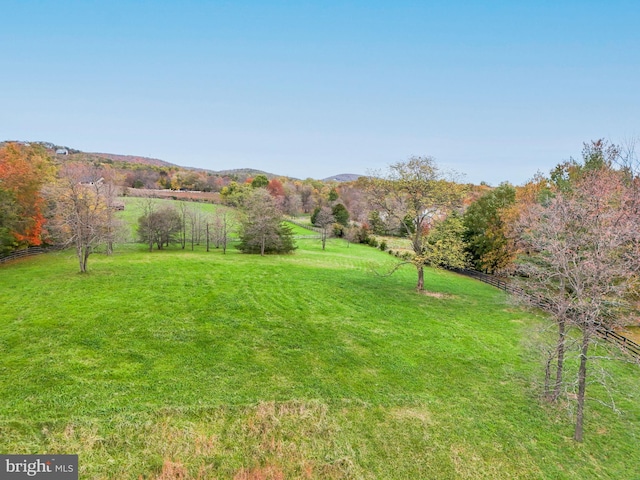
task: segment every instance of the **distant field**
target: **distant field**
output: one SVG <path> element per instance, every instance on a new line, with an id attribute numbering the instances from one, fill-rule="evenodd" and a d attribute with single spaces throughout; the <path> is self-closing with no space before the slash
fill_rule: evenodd
<path id="1" fill-rule="evenodd" d="M 161 189 L 140 189 L 130 188 L 126 191 L 129 197 L 150 197 L 171 200 L 190 200 L 198 202 L 220 202 L 220 194 L 216 192 L 186 191 L 180 191 Z"/>
<path id="2" fill-rule="evenodd" d="M 393 262 L 391 256 L 369 247 L 331 240 L 323 253 L 319 240 L 301 240 L 293 255 L 263 257 L 216 251 L 170 249 L 149 253 L 143 245 L 121 246 L 112 257 L 92 255 L 87 276 L 76 273 L 76 262 L 70 252 L 54 253 L 0 266 L 0 453 L 79 453 L 82 479 L 278 479 L 282 478 L 447 479 L 638 479 L 640 424 L 640 370 L 637 365 L 606 361 L 617 413 L 598 402 L 611 401 L 601 385 L 589 385 L 585 444 L 573 443 L 570 409 L 546 407 L 537 397 L 542 365 L 539 350 L 547 321 L 511 305 L 504 293 L 484 284 L 446 272 L 427 270 L 427 295 L 414 292 L 415 272 L 408 268 L 386 278 L 375 274 Z M 124 218 L 135 219 L 135 200 L 128 199 Z"/>
<path id="3" fill-rule="evenodd" d="M 118 200 L 125 204 L 125 209 L 117 214 L 123 220 L 127 226 L 125 229 L 125 242 L 129 243 L 137 241 L 137 230 L 138 220 L 144 213 L 143 206 L 145 202 L 150 201 L 158 205 L 170 205 L 177 208 L 183 203 L 189 208 L 194 209 L 205 214 L 212 214 L 221 209 L 227 208 L 220 205 L 202 202 L 186 202 L 178 200 L 153 198 L 129 197 L 123 197 Z"/>

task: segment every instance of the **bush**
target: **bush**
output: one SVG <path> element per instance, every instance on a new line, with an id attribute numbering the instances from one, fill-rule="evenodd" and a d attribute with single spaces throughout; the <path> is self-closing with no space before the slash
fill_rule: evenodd
<path id="1" fill-rule="evenodd" d="M 382 251 L 385 251 L 387 248 L 387 244 L 385 240 L 382 240 L 379 245 L 379 249 Z"/>
<path id="2" fill-rule="evenodd" d="M 317 217 L 321 209 L 320 205 L 319 207 L 318 205 L 313 211 L 310 217 L 310 221 L 312 225 L 316 225 L 316 223 Z"/>
<path id="3" fill-rule="evenodd" d="M 358 228 L 358 229 L 355 236 L 355 241 L 358 243 L 364 244 L 368 244 L 368 243 L 370 236 L 370 231 L 369 227 L 365 224 Z"/>

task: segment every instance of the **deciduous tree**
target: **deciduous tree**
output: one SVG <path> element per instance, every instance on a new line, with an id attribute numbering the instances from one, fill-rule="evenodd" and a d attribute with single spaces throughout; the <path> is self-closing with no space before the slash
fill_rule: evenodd
<path id="1" fill-rule="evenodd" d="M 473 265 L 477 270 L 492 273 L 505 268 L 514 260 L 516 254 L 514 243 L 506 236 L 503 213 L 515 203 L 516 191 L 514 187 L 507 183 L 503 183 L 498 187 L 486 193 L 467 208 L 463 218 L 465 229 L 464 235 Z"/>
<path id="2" fill-rule="evenodd" d="M 166 246 L 175 241 L 176 237 L 182 230 L 182 220 L 180 215 L 176 209 L 170 206 L 159 207 L 149 198 L 144 207 L 144 214 L 139 218 L 138 225 L 138 235 L 140 240 L 148 245 L 151 252 L 155 243 L 160 251 Z"/>
<path id="3" fill-rule="evenodd" d="M 522 210 L 518 225 L 520 244 L 526 254 L 519 258 L 520 267 L 529 275 L 523 287 L 532 294 L 545 299 L 546 307 L 555 317 L 559 326 L 559 345 L 563 345 L 567 327 L 576 326 L 581 333 L 578 377 L 577 410 L 574 439 L 582 442 L 588 354 L 590 345 L 599 327 L 613 327 L 621 312 L 628 307 L 628 294 L 640 268 L 640 225 L 639 206 L 623 173 L 601 164 L 591 167 L 585 162 L 586 167 L 568 183 L 556 188 L 551 197 L 543 203 L 532 203 Z M 562 364 L 561 360 L 564 350 L 560 350 L 556 388 L 561 380 Z"/>
<path id="4" fill-rule="evenodd" d="M 87 272 L 88 258 L 98 245 L 112 242 L 117 228 L 112 210 L 114 202 L 108 197 L 112 190 L 106 185 L 102 169 L 78 163 L 70 163 L 62 166 L 59 173 L 59 178 L 54 196 L 56 208 L 54 223 L 54 229 L 56 238 L 61 244 L 74 245 L 79 264 L 79 269 L 81 273 Z"/>
<path id="5" fill-rule="evenodd" d="M 379 173 L 370 177 L 365 185 L 371 207 L 385 217 L 395 219 L 411 241 L 414 257 L 413 262 L 418 272 L 417 290 L 424 290 L 424 267 L 428 261 L 425 255 L 425 240 L 436 220 L 444 218 L 455 207 L 461 204 L 464 191 L 464 186 L 454 182 L 450 175 L 442 174 L 432 157 L 411 157 L 408 161 L 392 164 L 386 174 Z M 406 217 L 411 222 L 405 222 Z"/>
<path id="6" fill-rule="evenodd" d="M 330 234 L 332 225 L 334 224 L 336 220 L 332 212 L 331 208 L 325 206 L 320 208 L 315 218 L 314 224 L 321 229 L 321 233 L 322 249 L 325 250 L 326 242 L 327 238 Z"/>
<path id="7" fill-rule="evenodd" d="M 212 221 L 207 224 L 209 233 L 207 239 L 212 238 L 216 249 L 222 247 L 223 251 L 225 255 L 231 233 L 234 227 L 233 216 L 230 210 L 224 208 L 220 208 L 212 215 Z"/>
<path id="8" fill-rule="evenodd" d="M 259 253 L 263 256 L 267 253 L 288 253 L 296 249 L 291 228 L 283 224 L 282 213 L 278 210 L 275 199 L 264 189 L 257 187 L 247 198 L 240 227 L 240 243 L 238 247 L 243 253 Z"/>
<path id="9" fill-rule="evenodd" d="M 11 244 L 22 245 L 40 245 L 46 235 L 45 229 L 44 200 L 41 189 L 53 178 L 54 168 L 45 149 L 39 145 L 28 146 L 11 142 L 0 148 L 0 191 L 3 191 L 3 203 L 5 211 L 0 228 L 9 233 L 5 235 L 5 249 Z"/>

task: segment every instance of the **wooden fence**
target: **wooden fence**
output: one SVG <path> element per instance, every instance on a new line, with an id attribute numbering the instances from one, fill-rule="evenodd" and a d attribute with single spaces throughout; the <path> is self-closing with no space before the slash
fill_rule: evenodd
<path id="1" fill-rule="evenodd" d="M 54 245 L 49 247 L 28 247 L 23 249 L 17 250 L 6 255 L 0 256 L 0 264 L 6 263 L 15 260 L 41 254 L 59 250 L 62 248 Z"/>
<path id="2" fill-rule="evenodd" d="M 299 222 L 295 219 L 295 218 L 291 217 L 290 218 L 286 218 L 285 221 L 293 224 L 305 229 L 309 230 L 314 231 L 321 234 L 323 230 L 320 228 Z"/>
<path id="3" fill-rule="evenodd" d="M 548 299 L 540 297 L 533 297 L 525 292 L 522 288 L 515 286 L 508 280 L 473 270 L 465 269 L 450 269 L 453 271 L 460 274 L 477 279 L 511 294 L 528 298 L 528 302 L 544 310 L 549 310 L 551 305 Z M 621 347 L 624 350 L 636 358 L 640 359 L 640 345 L 628 338 L 602 325 L 596 328 L 596 333 L 602 338 Z"/>

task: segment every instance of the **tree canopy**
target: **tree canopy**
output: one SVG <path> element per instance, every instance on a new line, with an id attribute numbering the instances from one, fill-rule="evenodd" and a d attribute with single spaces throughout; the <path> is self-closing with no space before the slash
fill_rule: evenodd
<path id="1" fill-rule="evenodd" d="M 259 188 L 251 192 L 247 198 L 243 210 L 243 217 L 241 221 L 239 234 L 240 242 L 237 248 L 245 253 L 259 253 L 263 255 L 270 253 L 289 253 L 296 249 L 291 228 L 283 223 L 283 217 L 277 206 L 276 201 L 266 189 Z"/>
<path id="2" fill-rule="evenodd" d="M 412 157 L 406 161 L 392 164 L 386 173 L 378 173 L 369 177 L 365 185 L 371 208 L 379 212 L 379 217 L 385 217 L 387 221 L 393 219 L 398 227 L 402 229 L 411 242 L 414 255 L 413 262 L 416 267 L 418 275 L 417 290 L 424 290 L 424 277 L 423 268 L 427 263 L 425 239 L 437 221 L 445 218 L 450 211 L 461 204 L 465 187 L 454 182 L 451 174 L 441 173 L 433 157 Z"/>

